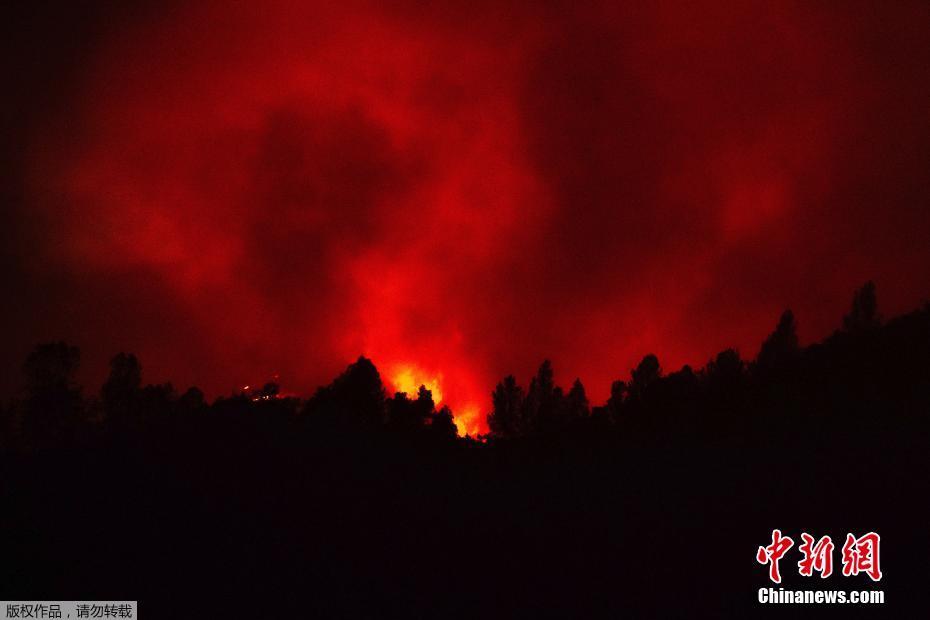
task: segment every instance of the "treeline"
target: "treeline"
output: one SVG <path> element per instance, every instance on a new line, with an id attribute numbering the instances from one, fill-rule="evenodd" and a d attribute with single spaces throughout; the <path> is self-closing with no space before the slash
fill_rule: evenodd
<path id="1" fill-rule="evenodd" d="M 556 384 L 552 364 L 546 360 L 524 390 L 513 375 L 503 378 L 491 393 L 491 408 L 487 418 L 489 434 L 476 439 L 494 441 L 564 433 L 573 429 L 640 431 L 652 428 L 671 433 L 718 430 L 721 425 L 731 431 L 766 422 L 765 414 L 789 415 L 815 408 L 871 415 L 862 409 L 871 396 L 880 395 L 884 406 L 927 389 L 928 306 L 883 326 L 873 282 L 869 282 L 855 292 L 849 313 L 843 318 L 842 328 L 822 343 L 805 348 L 799 346 L 794 315 L 786 309 L 752 361 L 744 360 L 734 348 L 724 350 L 697 371 L 688 366 L 665 375 L 656 355 L 647 354 L 626 379 L 614 381 L 605 405 L 591 407 L 582 381 L 576 379 L 567 391 Z M 194 386 L 179 395 L 171 384 L 143 385 L 141 364 L 133 354 L 120 353 L 111 360 L 109 376 L 97 395 L 86 398 L 75 379 L 80 361 L 80 349 L 62 342 L 41 344 L 25 359 L 23 393 L 3 409 L 0 424 L 0 447 L 26 449 L 68 444 L 98 433 L 134 431 L 164 421 L 180 422 L 206 416 L 216 423 L 241 418 L 273 424 L 294 424 L 310 432 L 359 432 L 375 430 L 416 435 L 450 442 L 457 436 L 452 411 L 446 406 L 437 409 L 430 391 L 422 385 L 414 399 L 401 392 L 388 396 L 378 371 L 372 362 L 362 356 L 333 381 L 306 400 L 283 395 L 275 382 L 206 403 L 203 392 Z M 750 418 L 737 413 L 752 411 Z"/>
<path id="2" fill-rule="evenodd" d="M 80 352 L 62 343 L 39 346 L 26 360 L 22 396 L 4 410 L 0 472 L 0 597 L 12 600 L 138 600 L 150 617 L 474 618 L 479 617 L 759 617 L 756 590 L 773 585 L 755 555 L 777 526 L 790 536 L 880 532 L 884 579 L 877 585 L 864 575 L 812 581 L 793 570 L 794 556 L 782 562 L 785 589 L 883 589 L 889 617 L 923 617 L 926 555 L 930 540 L 922 508 L 930 462 L 930 306 L 885 322 L 878 314 L 873 285 L 862 287 L 837 332 L 816 345 L 799 347 L 793 316 L 786 311 L 751 362 L 727 349 L 698 370 L 663 371 L 656 356 L 648 356 L 614 387 L 607 403 L 591 408 L 580 382 L 560 390 L 548 361 L 523 388 L 513 376 L 501 379 L 492 397 L 487 441 L 455 437 L 451 411 L 436 407 L 426 389 L 413 398 L 387 394 L 374 364 L 362 358 L 307 400 L 286 396 L 273 384 L 206 402 L 200 390 L 178 393 L 169 385 L 145 385 L 137 358 L 119 354 L 99 394 L 84 395 L 74 381 Z M 792 609 L 792 616 L 824 613 L 820 607 Z M 853 618 L 857 611 L 848 605 L 835 610 Z"/>
<path id="3" fill-rule="evenodd" d="M 108 377 L 97 395 L 86 399 L 75 378 L 80 362 L 80 349 L 63 342 L 40 344 L 29 355 L 23 366 L 25 384 L 21 398 L 13 400 L 3 413 L 1 446 L 27 449 L 60 446 L 83 441 L 104 433 L 126 434 L 164 423 L 196 422 L 203 417 L 217 424 L 251 419 L 261 424 L 282 425 L 293 423 L 324 432 L 360 432 L 377 429 L 400 433 L 413 432 L 444 440 L 455 439 L 456 431 L 451 410 L 445 406 L 437 409 L 431 391 L 421 386 L 415 399 L 402 392 L 387 398 L 378 370 L 369 359 L 361 357 L 329 385 L 321 388 L 308 400 L 282 395 L 278 384 L 270 382 L 259 389 L 247 388 L 230 396 L 221 396 L 209 404 L 200 388 L 192 387 L 179 394 L 170 383 L 143 385 L 141 364 L 134 354 L 120 353 L 111 359 Z"/>
<path id="4" fill-rule="evenodd" d="M 487 419 L 492 437 L 507 438 L 549 433 L 584 424 L 633 430 L 657 425 L 670 432 L 700 426 L 708 429 L 723 421 L 733 430 L 754 420 L 726 417 L 739 411 L 751 411 L 762 424 L 768 412 L 784 416 L 824 403 L 823 395 L 830 394 L 829 408 L 850 412 L 860 410 L 856 395 L 866 386 L 885 399 L 888 406 L 899 394 L 895 379 L 912 379 L 912 375 L 888 376 L 906 367 L 930 371 L 930 360 L 927 356 L 927 307 L 891 322 L 884 331 L 874 284 L 871 280 L 855 291 L 849 312 L 843 318 L 841 328 L 823 342 L 803 349 L 799 344 L 796 319 L 791 309 L 783 311 L 772 333 L 764 340 L 755 359 L 745 361 L 736 349 L 727 348 L 696 371 L 689 365 L 665 375 L 656 354 L 647 354 L 626 379 L 614 381 L 606 405 L 590 407 L 583 385 L 577 378 L 567 393 L 554 382 L 552 364 L 545 360 L 525 390 L 513 375 L 503 378 L 492 394 L 493 408 Z"/>

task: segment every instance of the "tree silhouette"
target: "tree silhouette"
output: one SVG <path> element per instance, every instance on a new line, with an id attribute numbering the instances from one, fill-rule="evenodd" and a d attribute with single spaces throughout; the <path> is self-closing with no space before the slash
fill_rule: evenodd
<path id="1" fill-rule="evenodd" d="M 198 413 L 205 409 L 206 403 L 204 394 L 198 387 L 191 387 L 180 396 L 177 403 L 179 412 L 183 414 L 191 414 Z"/>
<path id="2" fill-rule="evenodd" d="M 850 311 L 843 319 L 843 327 L 846 332 L 853 332 L 874 329 L 882 323 L 878 311 L 875 282 L 868 281 L 854 293 Z"/>
<path id="3" fill-rule="evenodd" d="M 614 380 L 611 385 L 610 395 L 606 404 L 607 412 L 610 419 L 615 423 L 620 419 L 625 397 L 627 393 L 627 383 L 621 380 Z"/>
<path id="4" fill-rule="evenodd" d="M 549 360 L 544 360 L 532 380 L 524 402 L 523 412 L 521 416 L 523 431 L 536 431 L 550 428 L 558 414 L 562 394 L 560 389 L 555 386 L 552 365 Z"/>
<path id="5" fill-rule="evenodd" d="M 421 385 L 418 389 L 417 398 L 415 402 L 415 407 L 418 419 L 420 420 L 422 425 L 435 411 L 435 405 L 432 394 L 432 391 L 425 387 L 425 385 Z"/>
<path id="6" fill-rule="evenodd" d="M 788 309 L 782 313 L 774 331 L 764 341 L 756 360 L 756 367 L 764 371 L 776 368 L 793 361 L 799 353 L 799 346 L 797 334 L 797 327 L 792 310 Z"/>
<path id="7" fill-rule="evenodd" d="M 492 411 L 487 417 L 487 423 L 492 435 L 501 438 L 513 438 L 520 434 L 523 429 L 524 396 L 522 388 L 518 385 L 513 375 L 508 375 L 498 384 L 492 394 Z"/>
<path id="8" fill-rule="evenodd" d="M 406 392 L 397 392 L 386 404 L 387 424 L 389 428 L 402 431 L 411 431 L 416 429 L 421 426 L 422 419 L 419 413 L 416 401 L 412 401 L 408 396 Z"/>
<path id="9" fill-rule="evenodd" d="M 139 413 L 141 418 L 148 418 L 160 416 L 173 410 L 177 396 L 172 384 L 169 382 L 161 384 L 152 384 L 144 386 L 141 391 Z"/>
<path id="10" fill-rule="evenodd" d="M 709 378 L 725 385 L 732 385 L 736 383 L 741 379 L 745 369 L 745 364 L 736 350 L 731 347 L 719 353 L 714 360 L 707 363 L 707 373 Z"/>
<path id="11" fill-rule="evenodd" d="M 408 432 L 418 431 L 429 428 L 435 436 L 443 436 L 450 428 L 455 436 L 455 427 L 451 410 L 445 405 L 437 414 L 431 390 L 422 385 L 418 389 L 416 400 L 411 400 L 405 392 L 398 392 L 386 402 L 387 418 L 387 426 L 391 429 Z"/>
<path id="12" fill-rule="evenodd" d="M 80 363 L 80 350 L 63 342 L 40 344 L 28 356 L 23 366 L 26 383 L 26 398 L 23 422 L 23 430 L 29 440 L 35 443 L 56 443 L 73 438 L 83 415 L 81 392 L 74 379 Z"/>
<path id="13" fill-rule="evenodd" d="M 576 378 L 571 388 L 565 398 L 565 406 L 566 416 L 569 422 L 580 420 L 586 418 L 590 415 L 589 402 L 580 379 Z"/>
<path id="14" fill-rule="evenodd" d="M 338 377 L 328 386 L 319 389 L 315 395 L 307 404 L 304 412 L 325 420 L 327 424 L 342 424 L 371 426 L 379 426 L 385 421 L 385 394 L 380 375 L 371 360 L 360 356 L 357 361 L 348 366 L 345 372 Z"/>
<path id="15" fill-rule="evenodd" d="M 429 427 L 431 434 L 437 438 L 444 440 L 454 440 L 457 435 L 457 429 L 454 420 L 452 411 L 448 406 L 444 405 L 440 410 L 433 415 Z"/>
<path id="16" fill-rule="evenodd" d="M 635 369 L 631 370 L 631 379 L 630 392 L 638 398 L 642 398 L 648 388 L 657 382 L 661 377 L 662 372 L 657 356 L 653 354 L 647 354 L 641 361 Z"/>
<path id="17" fill-rule="evenodd" d="M 136 413 L 141 393 L 142 369 L 135 355 L 121 352 L 111 359 L 109 376 L 101 389 L 101 396 L 105 414 L 109 422 L 116 424 L 125 423 L 131 414 Z"/>

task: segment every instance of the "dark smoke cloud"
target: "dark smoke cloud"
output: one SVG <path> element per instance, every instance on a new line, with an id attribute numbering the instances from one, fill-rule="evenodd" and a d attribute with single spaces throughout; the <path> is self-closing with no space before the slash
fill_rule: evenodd
<path id="1" fill-rule="evenodd" d="M 101 8 L 66 38 L 53 11 L 31 16 L 45 34 L 35 73 L 20 67 L 15 83 L 29 87 L 6 110 L 20 140 L 10 178 L 7 259 L 18 303 L 7 311 L 9 377 L 32 342 L 57 336 L 73 340 L 90 354 L 88 383 L 98 382 L 106 355 L 123 348 L 140 354 L 151 379 L 200 384 L 213 394 L 279 373 L 286 388 L 305 394 L 359 354 L 370 355 L 393 383 L 429 381 L 474 427 L 495 379 L 510 371 L 526 376 L 543 357 L 552 357 L 563 384 L 580 375 L 596 401 L 647 352 L 656 352 L 669 371 L 687 362 L 697 366 L 728 345 L 751 357 L 785 305 L 794 308 L 806 339 L 821 337 L 836 327 L 853 288 L 868 278 L 877 280 L 886 313 L 906 310 L 928 293 L 930 220 L 925 216 L 930 142 L 929 10 L 925 3 L 701 3 L 633 8 L 580 3 L 346 3 L 306 6 L 283 2 L 254 6 L 205 3 L 195 8 L 150 4 L 139 10 Z M 36 50 L 23 38 L 9 45 Z"/>

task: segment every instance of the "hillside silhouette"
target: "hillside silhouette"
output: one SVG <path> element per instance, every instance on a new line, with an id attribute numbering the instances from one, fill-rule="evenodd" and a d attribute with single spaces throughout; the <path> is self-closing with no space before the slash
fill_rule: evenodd
<path id="1" fill-rule="evenodd" d="M 453 410 L 437 407 L 429 390 L 388 395 L 373 361 L 361 358 L 307 399 L 285 396 L 274 383 L 208 401 L 197 387 L 179 393 L 171 384 L 147 385 L 139 359 L 119 352 L 100 391 L 91 395 L 75 383 L 81 351 L 65 342 L 40 344 L 23 363 L 23 392 L 0 411 L 0 529 L 3 533 L 0 598 L 48 600 L 138 600 L 147 617 L 527 617 L 752 617 L 789 613 L 788 609 L 758 605 L 755 592 L 770 583 L 753 556 L 775 528 L 843 538 L 846 532 L 880 532 L 886 578 L 876 586 L 863 577 L 832 577 L 822 583 L 799 577 L 790 557 L 782 561 L 786 589 L 885 589 L 887 602 L 882 608 L 789 608 L 792 614 L 901 617 L 922 606 L 928 537 L 924 510 L 930 461 L 930 305 L 886 321 L 879 315 L 875 287 L 869 282 L 857 291 L 838 331 L 817 344 L 800 346 L 791 310 L 773 318 L 773 330 L 750 360 L 734 349 L 723 350 L 700 368 L 665 369 L 653 353 L 613 383 L 605 404 L 592 406 L 580 378 L 561 386 L 548 359 L 525 384 L 512 375 L 489 387 L 486 437 L 457 437 Z"/>

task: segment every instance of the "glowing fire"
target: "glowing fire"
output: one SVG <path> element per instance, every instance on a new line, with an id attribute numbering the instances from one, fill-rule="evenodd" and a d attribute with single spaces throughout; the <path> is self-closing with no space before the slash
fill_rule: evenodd
<path id="1" fill-rule="evenodd" d="M 414 364 L 405 363 L 395 365 L 390 374 L 389 382 L 394 391 L 406 393 L 409 398 L 416 398 L 421 385 L 431 391 L 434 402 L 437 408 L 443 404 L 448 404 L 453 411 L 454 421 L 460 436 L 470 435 L 477 436 L 481 429 L 480 418 L 480 409 L 478 405 L 472 403 L 461 405 L 457 408 L 450 403 L 443 403 L 442 374 L 428 372 Z"/>
<path id="2" fill-rule="evenodd" d="M 434 403 L 438 405 L 442 400 L 441 382 L 442 374 L 428 374 L 420 368 L 410 364 L 399 364 L 394 367 L 391 376 L 390 382 L 396 392 L 405 392 L 409 398 L 416 399 L 421 384 L 431 391 Z"/>
<path id="3" fill-rule="evenodd" d="M 481 430 L 480 419 L 480 409 L 478 405 L 472 404 L 467 404 L 458 411 L 454 411 L 454 420 L 459 436 L 471 435 L 473 437 L 477 437 Z"/>

